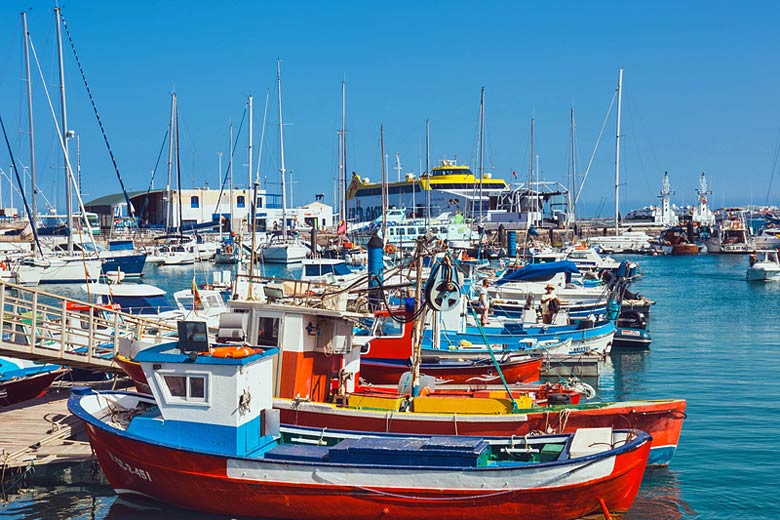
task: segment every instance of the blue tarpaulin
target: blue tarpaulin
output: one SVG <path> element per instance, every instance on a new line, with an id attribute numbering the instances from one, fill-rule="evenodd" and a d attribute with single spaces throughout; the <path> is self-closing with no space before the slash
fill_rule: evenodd
<path id="1" fill-rule="evenodd" d="M 499 286 L 509 282 L 528 281 L 543 281 L 548 279 L 557 273 L 561 272 L 566 273 L 567 281 L 569 281 L 571 274 L 578 274 L 579 272 L 575 264 L 570 261 L 561 261 L 557 262 L 552 262 L 535 264 L 531 264 L 515 270 L 508 273 L 495 283 Z"/>

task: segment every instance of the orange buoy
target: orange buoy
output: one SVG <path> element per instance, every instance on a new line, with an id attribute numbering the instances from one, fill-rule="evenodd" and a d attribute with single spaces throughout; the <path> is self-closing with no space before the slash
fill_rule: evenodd
<path id="1" fill-rule="evenodd" d="M 218 347 L 211 350 L 211 356 L 217 358 L 230 358 L 232 359 L 243 358 L 254 354 L 261 349 L 255 349 L 250 347 L 234 346 L 229 347 Z"/>

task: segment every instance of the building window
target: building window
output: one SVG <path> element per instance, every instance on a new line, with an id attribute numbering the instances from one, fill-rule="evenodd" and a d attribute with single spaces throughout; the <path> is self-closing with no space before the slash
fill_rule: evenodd
<path id="1" fill-rule="evenodd" d="M 191 196 L 190 198 L 190 202 L 191 208 L 199 208 L 199 197 L 197 196 Z"/>
<path id="2" fill-rule="evenodd" d="M 240 208 L 244 208 L 245 206 L 245 198 L 243 195 L 239 195 L 237 198 L 237 207 Z"/>

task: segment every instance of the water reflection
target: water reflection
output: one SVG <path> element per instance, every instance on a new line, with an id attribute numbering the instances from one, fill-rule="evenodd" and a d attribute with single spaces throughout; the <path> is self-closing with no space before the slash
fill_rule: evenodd
<path id="1" fill-rule="evenodd" d="M 613 351 L 610 356 L 612 390 L 613 392 L 611 399 L 619 401 L 632 399 L 642 395 L 642 392 L 645 381 L 645 372 L 647 363 L 650 353 L 648 350 L 638 350 L 636 351 Z"/>
<path id="2" fill-rule="evenodd" d="M 667 468 L 651 468 L 646 471 L 638 496 L 633 506 L 624 519 L 629 520 L 652 519 L 675 520 L 693 518 L 697 516 L 695 511 L 681 498 L 681 485 L 678 477 L 678 473 Z"/>

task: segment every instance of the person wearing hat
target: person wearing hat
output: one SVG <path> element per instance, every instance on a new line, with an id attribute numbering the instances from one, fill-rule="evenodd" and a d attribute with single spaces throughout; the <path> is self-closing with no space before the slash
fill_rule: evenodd
<path id="1" fill-rule="evenodd" d="M 545 288 L 546 293 L 541 297 L 542 317 L 542 322 L 545 324 L 551 324 L 560 307 L 560 302 L 555 291 L 555 286 L 551 284 L 547 284 Z"/>

